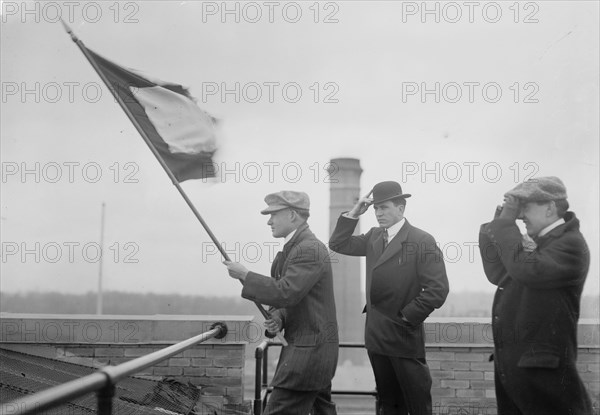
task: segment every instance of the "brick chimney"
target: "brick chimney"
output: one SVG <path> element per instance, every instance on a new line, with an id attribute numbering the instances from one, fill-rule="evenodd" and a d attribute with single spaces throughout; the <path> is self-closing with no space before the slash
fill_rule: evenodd
<path id="1" fill-rule="evenodd" d="M 359 257 L 351 257 L 333 253 L 332 262 L 334 285 L 340 340 L 348 342 L 362 342 L 364 330 L 364 317 L 361 313 L 365 301 L 361 288 L 361 265 Z M 331 160 L 331 165 L 329 169 L 330 177 L 330 235 L 333 230 L 340 214 L 351 209 L 360 196 L 360 178 L 362 171 L 359 160 L 351 158 L 337 158 Z M 349 359 L 353 362 L 358 363 L 364 360 L 361 353 L 340 350 L 340 364 Z M 360 233 L 360 226 L 356 226 L 355 234 Z"/>

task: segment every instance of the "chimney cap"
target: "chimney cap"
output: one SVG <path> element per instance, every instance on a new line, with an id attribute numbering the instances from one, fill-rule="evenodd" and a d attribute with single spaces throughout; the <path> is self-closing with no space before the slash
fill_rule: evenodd
<path id="1" fill-rule="evenodd" d="M 356 170 L 361 172 L 363 171 L 360 165 L 360 160 L 356 158 L 334 158 L 330 160 L 331 165 L 328 168 L 328 172 L 331 173 L 341 170 Z"/>

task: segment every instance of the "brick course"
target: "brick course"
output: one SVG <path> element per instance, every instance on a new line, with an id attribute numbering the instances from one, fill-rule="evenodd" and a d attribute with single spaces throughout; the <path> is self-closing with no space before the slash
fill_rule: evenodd
<path id="1" fill-rule="evenodd" d="M 497 414 L 495 399 L 494 370 L 493 362 L 487 361 L 493 351 L 493 347 L 474 347 L 471 352 L 462 351 L 453 353 L 447 348 L 427 346 L 427 359 L 433 381 L 432 394 L 434 409 L 432 414 L 437 415 L 455 414 L 492 415 Z M 597 348 L 579 347 L 578 364 L 579 373 L 595 406 L 597 415 L 600 399 L 600 355 Z M 438 366 L 441 370 L 432 368 Z"/>

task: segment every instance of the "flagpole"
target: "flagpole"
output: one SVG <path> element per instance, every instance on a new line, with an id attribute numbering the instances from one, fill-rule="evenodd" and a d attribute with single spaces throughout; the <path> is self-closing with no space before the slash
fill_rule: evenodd
<path id="1" fill-rule="evenodd" d="M 223 248 L 215 236 L 180 185 L 178 181 L 152 143 L 144 130 L 115 90 L 111 86 L 110 82 L 102 71 L 98 66 L 94 58 L 91 56 L 81 40 L 75 35 L 70 27 L 61 19 L 61 22 L 65 30 L 76 44 L 110 91 L 123 110 L 135 127 L 172 182 L 203 227 L 226 261 L 231 261 L 230 257 Z M 270 319 L 271 315 L 260 303 L 254 302 L 261 314 L 266 319 Z M 276 337 L 287 347 L 287 342 L 279 331 Z"/>

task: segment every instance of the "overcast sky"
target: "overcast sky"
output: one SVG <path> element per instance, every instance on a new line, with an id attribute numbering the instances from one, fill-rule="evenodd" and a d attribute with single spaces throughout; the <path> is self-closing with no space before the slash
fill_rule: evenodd
<path id="1" fill-rule="evenodd" d="M 2 189 L 2 292 L 51 291 L 81 293 L 97 289 L 101 204 L 106 203 L 103 273 L 105 290 L 229 296 L 239 296 L 240 283 L 229 278 L 212 243 L 133 127 L 56 18 L 61 14 L 87 47 L 121 65 L 189 87 L 201 107 L 221 120 L 220 150 L 215 160 L 219 169 L 216 182 L 186 181 L 182 186 L 232 257 L 255 271 L 267 274 L 276 247 L 261 211 L 265 194 L 284 189 L 307 191 L 311 198 L 311 228 L 324 242 L 329 238 L 329 179 L 326 169 L 331 158 L 346 157 L 361 159 L 363 195 L 378 181 L 395 180 L 412 196 L 405 211 L 409 222 L 433 234 L 446 256 L 451 290 L 494 290 L 485 278 L 476 246 L 480 224 L 490 220 L 504 193 L 528 177 L 556 175 L 566 183 L 572 210 L 578 215 L 593 258 L 584 293 L 598 294 L 599 210 L 599 41 L 598 2 L 572 1 L 438 3 L 406 2 L 273 2 L 239 3 L 205 2 L 60 2 L 30 3 L 2 2 L 2 106 L 1 115 Z M 360 223 L 363 232 L 376 224 L 371 210 Z"/>

